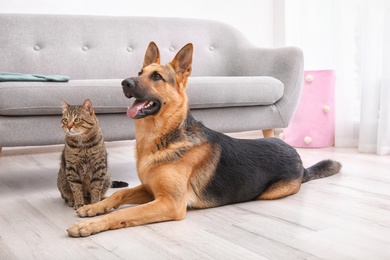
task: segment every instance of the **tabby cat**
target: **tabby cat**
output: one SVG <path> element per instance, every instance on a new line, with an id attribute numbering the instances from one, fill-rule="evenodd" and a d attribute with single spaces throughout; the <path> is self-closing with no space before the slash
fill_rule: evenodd
<path id="1" fill-rule="evenodd" d="M 63 101 L 63 106 L 62 127 L 65 133 L 65 146 L 61 158 L 61 166 L 58 174 L 57 185 L 62 197 L 67 202 L 69 206 L 78 209 L 84 205 L 99 202 L 103 197 L 108 189 L 111 185 L 111 177 L 107 170 L 107 154 L 102 132 L 99 125 L 99 122 L 95 114 L 90 100 L 87 98 L 81 106 L 72 106 Z M 116 182 L 115 187 L 124 187 L 128 184 L 124 182 Z"/>

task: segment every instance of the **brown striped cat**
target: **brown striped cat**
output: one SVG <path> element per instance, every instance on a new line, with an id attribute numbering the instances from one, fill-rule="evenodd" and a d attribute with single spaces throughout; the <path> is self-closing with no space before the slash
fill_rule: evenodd
<path id="1" fill-rule="evenodd" d="M 99 202 L 104 196 L 110 186 L 117 187 L 124 187 L 128 184 L 124 182 L 116 182 L 112 186 L 111 177 L 107 169 L 107 154 L 102 132 L 92 106 L 92 102 L 87 98 L 81 106 L 73 106 L 63 101 L 62 127 L 65 133 L 65 146 L 61 158 L 61 166 L 58 174 L 57 185 L 62 197 L 67 202 L 69 206 L 78 209 L 84 205 Z"/>

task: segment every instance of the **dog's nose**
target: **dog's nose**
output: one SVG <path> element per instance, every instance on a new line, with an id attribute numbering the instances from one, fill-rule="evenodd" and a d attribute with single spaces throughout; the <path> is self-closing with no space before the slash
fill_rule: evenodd
<path id="1" fill-rule="evenodd" d="M 129 78 L 128 78 L 124 80 L 123 80 L 121 84 L 123 87 L 124 88 L 134 88 L 135 86 L 135 81 L 133 79 Z"/>

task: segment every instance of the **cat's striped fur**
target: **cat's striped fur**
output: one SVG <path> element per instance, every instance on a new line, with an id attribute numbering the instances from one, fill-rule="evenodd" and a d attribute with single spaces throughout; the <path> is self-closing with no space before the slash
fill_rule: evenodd
<path id="1" fill-rule="evenodd" d="M 102 132 L 99 125 L 99 122 L 94 112 L 91 101 L 87 98 L 81 106 L 72 106 L 63 101 L 63 114 L 61 122 L 65 135 L 65 146 L 61 158 L 61 164 L 58 176 L 57 185 L 62 197 L 67 201 L 68 205 L 77 209 L 84 205 L 99 202 L 103 197 L 108 189 L 111 185 L 111 177 L 107 170 L 107 155 Z"/>

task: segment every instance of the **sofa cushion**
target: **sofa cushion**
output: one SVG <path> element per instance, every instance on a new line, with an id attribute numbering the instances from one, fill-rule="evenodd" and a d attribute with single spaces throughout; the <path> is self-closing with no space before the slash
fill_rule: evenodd
<path id="1" fill-rule="evenodd" d="M 190 109 L 217 107 L 255 106 L 273 104 L 281 98 L 284 90 L 284 86 L 282 82 L 272 77 L 258 77 L 190 77 L 188 83 L 187 92 L 189 99 Z"/>
<path id="2" fill-rule="evenodd" d="M 0 115 L 7 116 L 42 115 L 49 115 L 61 114 L 61 99 L 71 104 L 80 104 L 87 98 L 91 99 L 97 114 L 124 113 L 131 102 L 123 95 L 121 84 L 122 79 L 111 79 L 107 80 L 71 80 L 67 82 L 0 82 Z M 273 104 L 282 97 L 284 88 L 283 84 L 277 79 L 270 77 L 190 77 L 187 92 L 189 97 L 190 109 L 197 109 L 219 107 L 252 106 L 266 105 Z"/>

